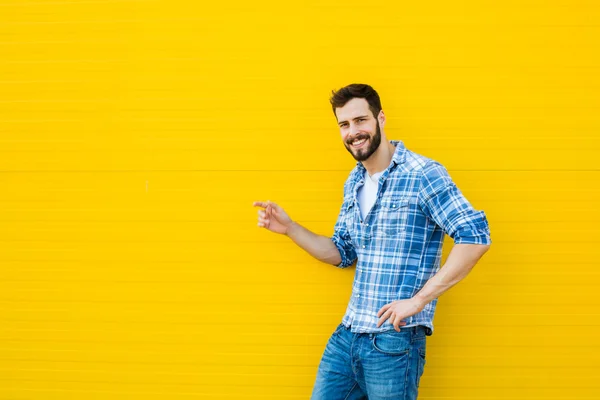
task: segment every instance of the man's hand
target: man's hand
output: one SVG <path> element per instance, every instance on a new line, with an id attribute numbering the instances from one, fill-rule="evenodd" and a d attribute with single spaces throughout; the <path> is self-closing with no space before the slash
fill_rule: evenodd
<path id="1" fill-rule="evenodd" d="M 273 232 L 281 234 L 287 234 L 288 229 L 294 223 L 291 219 L 281 207 L 270 201 L 265 202 L 255 201 L 252 206 L 265 208 L 262 210 L 258 210 L 258 226 L 263 227 Z"/>
<path id="2" fill-rule="evenodd" d="M 378 329 L 389 317 L 390 323 L 394 325 L 394 329 L 399 332 L 401 328 L 399 327 L 407 324 L 402 320 L 422 311 L 425 305 L 415 298 L 399 300 L 384 305 L 378 312 L 376 316 L 380 317 L 377 325 Z"/>

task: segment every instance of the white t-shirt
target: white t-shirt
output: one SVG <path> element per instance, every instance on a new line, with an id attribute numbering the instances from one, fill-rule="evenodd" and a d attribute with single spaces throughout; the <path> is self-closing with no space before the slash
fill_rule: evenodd
<path id="1" fill-rule="evenodd" d="M 369 176 L 368 172 L 365 169 L 364 176 L 364 185 L 359 188 L 358 193 L 358 199 L 361 217 L 363 221 L 374 204 L 376 199 L 378 187 L 378 182 L 380 177 L 384 171 L 379 172 Z"/>

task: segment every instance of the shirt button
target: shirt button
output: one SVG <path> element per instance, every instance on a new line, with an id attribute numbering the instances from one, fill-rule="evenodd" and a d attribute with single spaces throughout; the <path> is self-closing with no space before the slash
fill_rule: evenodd
<path id="1" fill-rule="evenodd" d="M 357 297 L 360 298 L 360 294 L 357 294 Z"/>
<path id="2" fill-rule="evenodd" d="M 367 247 L 364 245 L 361 247 L 364 249 Z"/>
<path id="3" fill-rule="evenodd" d="M 367 223 L 364 225 L 369 226 L 369 224 Z"/>
<path id="4" fill-rule="evenodd" d="M 394 205 L 393 203 L 392 208 L 395 208 L 395 204 Z"/>

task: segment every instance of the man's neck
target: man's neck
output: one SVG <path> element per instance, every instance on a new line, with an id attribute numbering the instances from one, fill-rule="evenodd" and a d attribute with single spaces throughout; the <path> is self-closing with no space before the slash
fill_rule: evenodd
<path id="1" fill-rule="evenodd" d="M 370 175 L 380 172 L 386 169 L 389 165 L 393 157 L 396 148 L 393 144 L 388 141 L 382 142 L 378 148 L 367 160 L 362 162 L 362 164 Z"/>

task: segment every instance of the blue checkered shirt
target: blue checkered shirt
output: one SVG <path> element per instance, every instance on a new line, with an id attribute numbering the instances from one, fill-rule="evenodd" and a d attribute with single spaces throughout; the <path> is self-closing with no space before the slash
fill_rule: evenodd
<path id="1" fill-rule="evenodd" d="M 389 302 L 413 297 L 440 268 L 444 234 L 448 234 L 456 243 L 491 244 L 489 226 L 484 212 L 475 210 L 452 180 L 444 166 L 438 162 L 408 150 L 401 141 L 391 140 L 396 149 L 390 164 L 380 177 L 376 200 L 366 217 L 362 221 L 357 198 L 357 191 L 364 183 L 365 169 L 359 161 L 344 184 L 344 198 L 331 240 L 339 250 L 342 260 L 338 267 L 345 268 L 357 262 L 351 297 L 342 323 L 354 332 L 380 332 L 394 329 L 388 318 L 381 327 L 377 328 L 379 309 Z M 404 320 L 407 327 L 421 325 L 426 326 L 429 335 L 433 334 L 433 320 L 437 298 L 425 306 L 421 312 Z"/>

